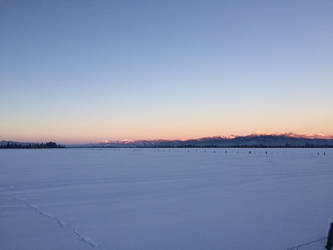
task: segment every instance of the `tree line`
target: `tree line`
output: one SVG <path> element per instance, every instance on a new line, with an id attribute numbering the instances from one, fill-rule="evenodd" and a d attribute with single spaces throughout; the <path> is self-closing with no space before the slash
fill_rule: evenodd
<path id="1" fill-rule="evenodd" d="M 53 142 L 49 141 L 51 142 L 41 143 L 26 143 L 8 142 L 1 145 L 0 144 L 0 148 L 11 149 L 28 149 L 49 148 L 63 148 L 66 146 L 55 144 L 57 143 Z"/>

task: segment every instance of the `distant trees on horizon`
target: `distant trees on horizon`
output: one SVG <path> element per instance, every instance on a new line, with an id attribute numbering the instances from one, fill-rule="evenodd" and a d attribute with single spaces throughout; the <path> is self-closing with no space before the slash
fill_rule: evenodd
<path id="1" fill-rule="evenodd" d="M 0 148 L 11 149 L 28 149 L 49 148 L 63 148 L 66 146 L 56 144 L 55 142 L 49 141 L 51 142 L 41 143 L 26 143 L 12 142 L 8 141 L 0 145 Z"/>

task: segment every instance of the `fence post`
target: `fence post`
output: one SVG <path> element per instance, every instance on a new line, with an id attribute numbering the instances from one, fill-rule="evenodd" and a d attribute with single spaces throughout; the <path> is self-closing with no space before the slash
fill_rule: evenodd
<path id="1" fill-rule="evenodd" d="M 333 221 L 330 225 L 330 228 L 328 233 L 327 240 L 326 249 L 331 250 L 333 245 Z"/>

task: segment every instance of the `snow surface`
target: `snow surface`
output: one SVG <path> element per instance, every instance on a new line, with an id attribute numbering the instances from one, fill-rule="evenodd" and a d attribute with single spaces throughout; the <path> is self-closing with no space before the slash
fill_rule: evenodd
<path id="1" fill-rule="evenodd" d="M 263 250 L 286 249 L 295 245 L 325 237 L 327 233 L 329 224 L 333 219 L 333 149 L 196 149 L 74 149 L 0 150 L 0 250 L 35 250 L 116 249 L 141 249 L 146 250 L 169 249 L 246 249 Z M 325 242 L 323 241 L 316 245 L 316 249 L 323 249 Z"/>

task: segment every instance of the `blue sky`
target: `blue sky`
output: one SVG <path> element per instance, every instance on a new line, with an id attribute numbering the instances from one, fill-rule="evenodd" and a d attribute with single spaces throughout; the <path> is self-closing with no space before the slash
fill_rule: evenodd
<path id="1" fill-rule="evenodd" d="M 333 73 L 333 0 L 313 1 L 109 1 L 0 1 L 0 139 L 30 140 L 55 140 L 61 142 L 80 142 L 120 139 L 190 138 L 217 135 L 286 132 L 333 135 Z"/>

